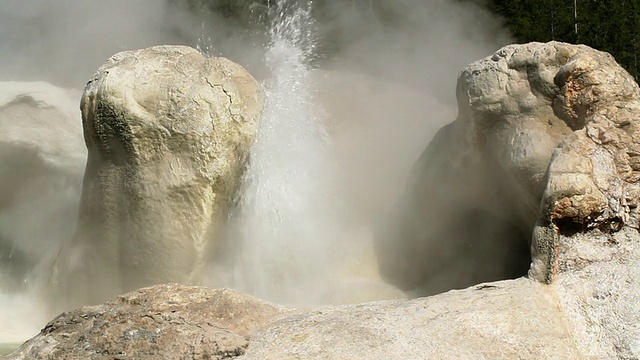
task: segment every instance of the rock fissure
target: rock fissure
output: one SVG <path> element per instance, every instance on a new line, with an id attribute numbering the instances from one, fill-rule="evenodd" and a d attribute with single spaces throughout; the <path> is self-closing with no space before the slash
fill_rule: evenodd
<path id="1" fill-rule="evenodd" d="M 227 91 L 222 84 L 215 84 L 211 86 L 213 86 L 218 88 L 222 90 L 222 92 L 226 95 L 228 99 L 228 103 L 227 110 L 228 110 L 230 115 L 233 115 L 231 108 L 233 104 L 233 99 L 232 97 Z"/>

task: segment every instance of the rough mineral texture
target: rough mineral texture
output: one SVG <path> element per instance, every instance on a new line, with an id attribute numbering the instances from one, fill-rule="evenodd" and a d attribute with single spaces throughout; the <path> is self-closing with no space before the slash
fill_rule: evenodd
<path id="1" fill-rule="evenodd" d="M 565 318 L 559 310 L 555 295 L 543 286 L 527 279 L 522 279 L 480 285 L 472 288 L 414 300 L 370 303 L 346 306 L 321 308 L 295 314 L 275 322 L 265 329 L 252 335 L 252 341 L 246 354 L 238 359 L 464 359 L 579 359 L 580 354 L 565 326 Z"/>
<path id="2" fill-rule="evenodd" d="M 8 359 L 231 359 L 245 353 L 249 343 L 248 333 L 286 312 L 284 308 L 228 290 L 217 290 L 201 287 L 177 285 L 159 285 L 151 288 L 146 288 L 120 296 L 115 300 L 102 305 L 86 307 L 62 314 L 46 325 L 39 335 L 26 343 Z"/>
<path id="3" fill-rule="evenodd" d="M 561 245 L 557 235 L 588 231 L 598 229 L 605 233 L 615 232 L 626 226 L 639 229 L 638 199 L 640 194 L 640 123 L 636 120 L 640 110 L 640 90 L 632 77 L 618 65 L 610 55 L 592 50 L 588 51 L 584 49 L 577 55 L 578 48 L 568 48 L 558 54 L 569 58 L 553 78 L 559 90 L 553 100 L 553 110 L 575 131 L 565 137 L 553 154 L 549 167 L 537 227 L 533 240 L 534 259 L 532 275 L 542 281 L 551 282 L 560 270 L 557 261 Z"/>
<path id="4" fill-rule="evenodd" d="M 254 140 L 263 105 L 263 95 L 259 84 L 240 66 L 224 58 L 205 58 L 194 49 L 180 46 L 159 46 L 142 50 L 123 52 L 111 57 L 87 84 L 81 103 L 85 140 L 89 151 L 80 209 L 78 230 L 73 240 L 62 251 L 56 265 L 55 286 L 70 294 L 70 299 L 84 303 L 97 303 L 123 292 L 144 286 L 166 282 L 196 283 L 208 255 L 214 252 L 221 219 L 225 218 L 238 188 L 249 150 Z"/>
<path id="5" fill-rule="evenodd" d="M 379 257 L 388 280 L 404 288 L 426 293 L 514 275 L 519 271 L 524 275 L 517 244 L 531 244 L 530 278 L 549 284 L 560 300 L 562 310 L 570 319 L 570 330 L 584 356 L 591 358 L 638 358 L 640 354 L 640 243 L 638 214 L 640 137 L 640 90 L 632 77 L 609 55 L 586 47 L 553 42 L 507 46 L 489 57 L 468 65 L 458 78 L 459 115 L 456 121 L 441 130 L 417 162 L 398 216 L 386 230 Z"/>
<path id="6" fill-rule="evenodd" d="M 562 312 L 571 320 L 568 325 L 576 343 L 586 358 L 601 359 L 640 359 L 640 238 L 637 229 L 625 226 L 620 231 L 608 233 L 597 230 L 569 235 L 558 235 L 559 246 L 556 266 L 559 272 L 550 287 L 556 292 L 561 304 Z"/>
<path id="7" fill-rule="evenodd" d="M 579 359 L 581 354 L 567 329 L 567 319 L 560 310 L 557 297 L 547 286 L 523 278 L 516 280 L 481 285 L 462 291 L 455 291 L 427 298 L 404 301 L 390 301 L 310 309 L 288 310 L 231 291 L 173 285 L 160 285 L 130 293 L 103 305 L 83 308 L 58 316 L 37 335 L 6 359 L 138 359 L 142 358 L 165 359 L 392 359 Z"/>
<path id="8" fill-rule="evenodd" d="M 572 128 L 555 114 L 552 104 L 559 91 L 553 77 L 579 48 L 561 45 L 530 45 L 505 47 L 492 56 L 471 64 L 464 68 L 458 79 L 457 94 L 459 107 L 457 120 L 439 131 L 416 163 L 403 200 L 398 209 L 399 217 L 394 215 L 381 236 L 380 259 L 388 280 L 407 290 L 419 290 L 424 294 L 436 293 L 451 288 L 460 288 L 480 282 L 524 275 L 529 265 L 528 240 L 537 217 L 541 197 L 546 185 L 545 173 L 553 151 L 564 137 L 572 132 Z"/>
<path id="9" fill-rule="evenodd" d="M 548 169 L 546 185 L 536 226 L 533 233 L 531 277 L 552 284 L 561 296 L 564 312 L 572 318 L 573 332 L 577 342 L 587 356 L 595 358 L 616 357 L 626 359 L 640 358 L 640 247 L 638 202 L 640 193 L 640 125 L 640 90 L 632 77 L 618 65 L 610 55 L 584 48 L 570 48 L 569 59 L 555 76 L 554 80 L 560 91 L 553 104 L 554 110 L 575 131 L 564 139 L 554 152 Z"/>

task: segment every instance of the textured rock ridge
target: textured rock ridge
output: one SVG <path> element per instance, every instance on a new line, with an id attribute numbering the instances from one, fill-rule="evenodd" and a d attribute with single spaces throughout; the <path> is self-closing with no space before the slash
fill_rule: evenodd
<path id="1" fill-rule="evenodd" d="M 401 214 L 387 232 L 379 257 L 388 279 L 406 289 L 417 289 L 422 293 L 431 293 L 483 281 L 513 276 L 516 269 L 524 276 L 526 269 L 513 260 L 521 257 L 514 242 L 531 245 L 531 263 L 528 273 L 531 278 L 549 284 L 560 300 L 562 311 L 570 317 L 569 328 L 584 356 L 591 358 L 637 358 L 640 353 L 640 238 L 638 234 L 639 126 L 638 87 L 633 78 L 608 54 L 583 46 L 553 42 L 507 46 L 489 57 L 468 65 L 459 76 L 457 90 L 459 113 L 457 120 L 440 131 L 417 162 L 406 192 Z"/>
<path id="2" fill-rule="evenodd" d="M 116 299 L 103 305 L 86 307 L 62 314 L 47 324 L 38 336 L 27 342 L 8 359 L 173 359 L 177 358 L 202 359 L 231 359 L 245 353 L 249 343 L 248 333 L 286 312 L 283 308 L 239 293 L 223 289 L 217 290 L 201 287 L 170 284 L 145 288 L 120 296 Z"/>
<path id="3" fill-rule="evenodd" d="M 84 133 L 89 153 L 81 201 L 78 231 L 57 262 L 56 287 L 77 290 L 70 299 L 97 303 L 122 292 L 143 286 L 166 282 L 199 282 L 201 268 L 215 248 L 216 235 L 237 190 L 250 147 L 254 141 L 263 104 L 261 87 L 242 67 L 223 58 L 205 58 L 194 49 L 180 46 L 160 46 L 146 49 L 119 53 L 108 60 L 87 84 L 81 103 Z"/>
<path id="4" fill-rule="evenodd" d="M 7 360 L 62 358 L 105 359 L 109 358 L 130 359 L 148 358 L 159 359 L 375 359 L 483 359 L 541 358 L 548 359 L 579 359 L 581 355 L 565 325 L 565 319 L 559 308 L 556 297 L 543 285 L 526 278 L 483 285 L 426 298 L 403 301 L 389 301 L 308 309 L 285 309 L 229 290 L 215 290 L 192 286 L 160 285 L 127 294 L 103 305 L 83 308 L 63 314 L 47 324 L 40 334 L 24 344 Z"/>

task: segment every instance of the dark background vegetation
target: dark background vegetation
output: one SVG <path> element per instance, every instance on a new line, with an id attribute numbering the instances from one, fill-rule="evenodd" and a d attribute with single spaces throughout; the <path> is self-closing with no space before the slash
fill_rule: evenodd
<path id="1" fill-rule="evenodd" d="M 482 7 L 497 15 L 503 26 L 507 28 L 516 42 L 523 43 L 534 41 L 542 42 L 557 41 L 588 45 L 599 50 L 608 52 L 638 80 L 640 76 L 638 61 L 640 49 L 640 0 L 455 0 L 459 2 L 471 3 L 475 6 Z M 243 21 L 255 25 L 260 25 L 260 19 L 266 19 L 267 8 L 276 1 L 262 0 L 188 0 L 193 10 L 209 10 L 236 21 Z M 383 22 L 395 22 L 400 21 L 389 1 L 379 0 L 342 0 L 342 6 L 370 12 Z M 336 1 L 317 0 L 313 3 L 314 16 L 320 20 L 335 17 Z M 337 29 L 324 29 L 321 46 L 330 52 L 336 44 L 331 40 Z"/>
<path id="2" fill-rule="evenodd" d="M 521 43 L 533 41 L 547 42 L 552 40 L 573 43 L 585 44 L 599 50 L 608 52 L 614 56 L 618 62 L 638 80 L 640 75 L 638 64 L 640 45 L 639 31 L 640 27 L 640 0 L 486 0 L 481 3 L 494 13 L 500 16 L 516 41 Z"/>

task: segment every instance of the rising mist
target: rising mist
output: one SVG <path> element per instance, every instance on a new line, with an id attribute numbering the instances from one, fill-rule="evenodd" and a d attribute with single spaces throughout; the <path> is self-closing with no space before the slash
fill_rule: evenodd
<path id="1" fill-rule="evenodd" d="M 273 300 L 291 304 L 350 302 L 401 296 L 400 292 L 379 280 L 372 238 L 380 219 L 403 190 L 409 171 L 437 129 L 455 118 L 455 78 L 463 65 L 485 56 L 509 42 L 495 18 L 474 5 L 452 0 L 413 0 L 345 1 L 308 7 L 290 5 L 285 12 L 303 11 L 301 22 L 288 24 L 274 12 L 258 6 L 246 10 L 258 12 L 250 24 L 207 11 L 196 11 L 185 2 L 148 0 L 79 1 L 67 0 L 0 0 L 0 80 L 24 81 L 44 80 L 60 87 L 80 89 L 106 59 L 119 51 L 161 44 L 183 44 L 197 46 L 210 56 L 225 56 L 246 67 L 258 80 L 263 81 L 267 94 L 264 125 L 254 149 L 237 210 L 230 221 L 225 255 L 218 264 L 212 264 L 211 285 L 233 287 Z M 56 254 L 61 244 L 41 239 L 28 239 L 42 245 L 34 253 L 19 243 L 27 240 L 18 237 L 1 240 L 21 249 L 28 264 L 38 264 L 42 253 Z M 0 208 L 0 215 L 14 219 L 14 226 L 41 221 L 37 212 L 32 214 L 11 204 Z M 69 191 L 65 214 L 76 212 L 78 191 Z M 67 234 L 76 222 L 69 214 L 67 226 L 55 231 Z M 0 328 L 19 320 L 0 318 Z M 280 33 L 269 26 L 280 20 Z M 19 203 L 35 202 L 26 195 Z M 49 212 L 61 213 L 53 203 Z M 2 308 L 17 306 L 9 300 Z"/>

